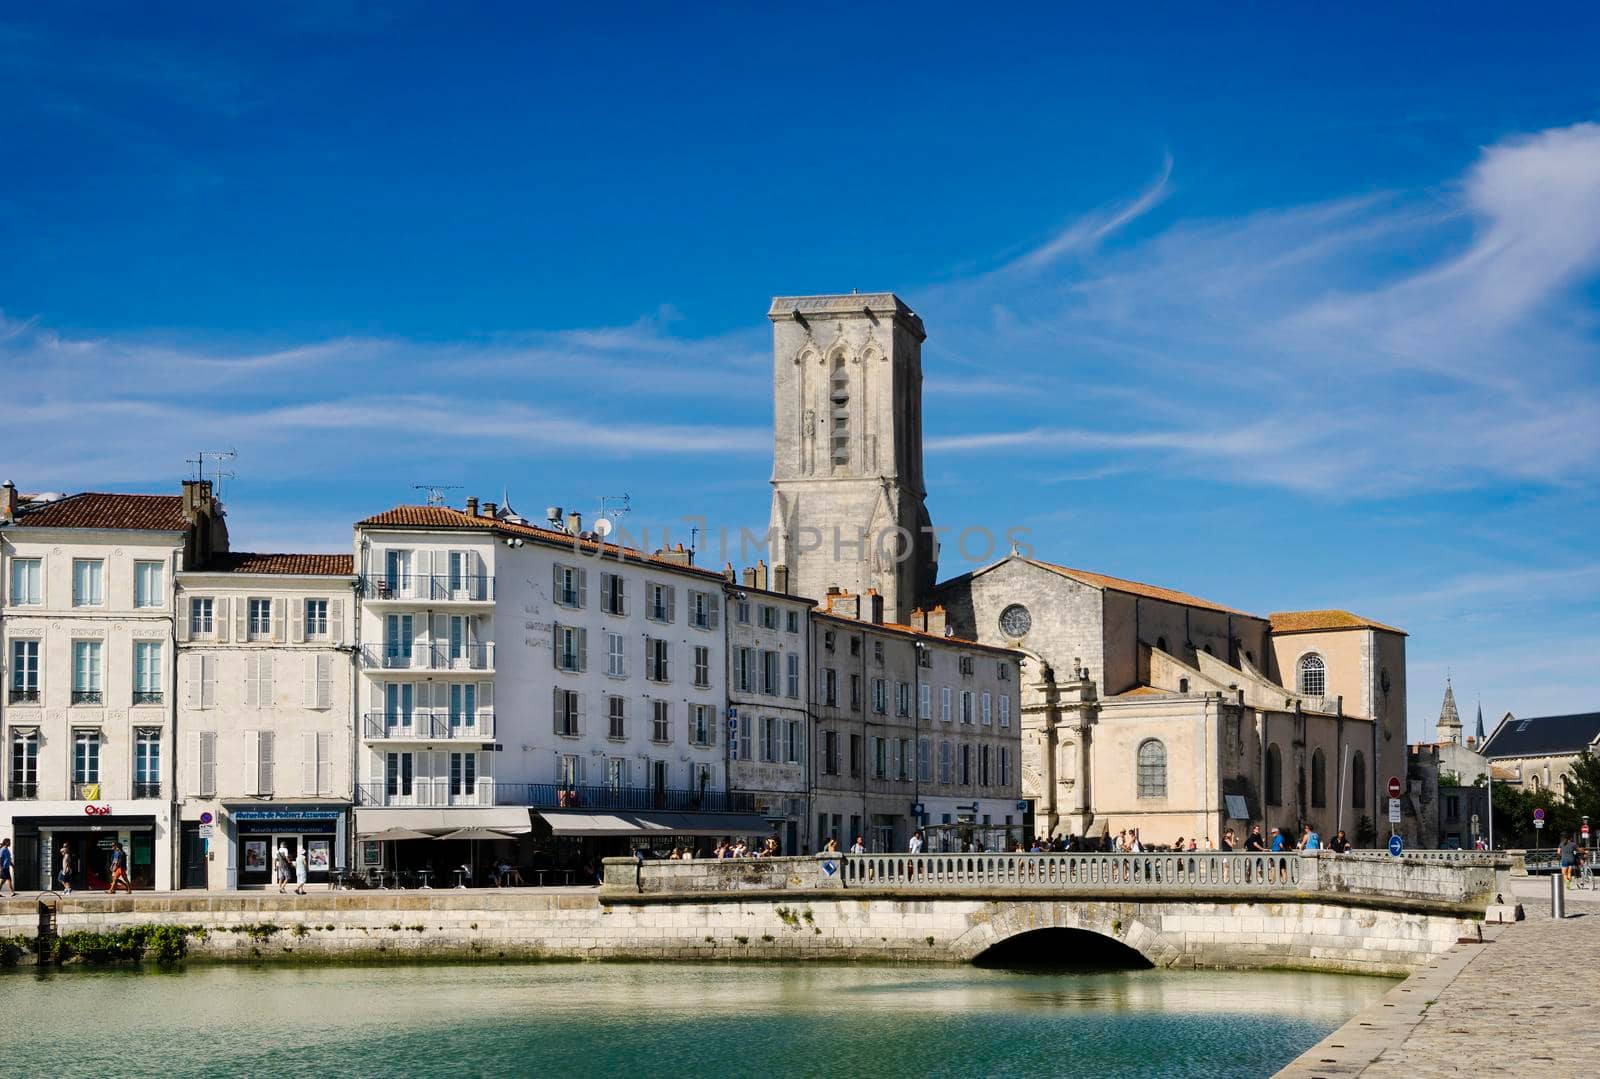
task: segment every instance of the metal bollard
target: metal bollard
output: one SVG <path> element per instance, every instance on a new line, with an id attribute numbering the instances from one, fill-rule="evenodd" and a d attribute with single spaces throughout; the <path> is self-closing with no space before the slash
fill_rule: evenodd
<path id="1" fill-rule="evenodd" d="M 1552 918 L 1563 919 L 1565 915 L 1565 884 L 1561 873 L 1558 868 L 1551 876 L 1551 890 Z"/>

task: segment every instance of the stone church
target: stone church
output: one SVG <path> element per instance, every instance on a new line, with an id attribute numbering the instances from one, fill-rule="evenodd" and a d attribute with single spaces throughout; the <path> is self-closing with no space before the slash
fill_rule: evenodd
<path id="1" fill-rule="evenodd" d="M 1032 800 L 1036 832 L 1098 837 L 1135 827 L 1149 843 L 1168 843 L 1180 836 L 1218 841 L 1226 828 L 1241 842 L 1252 824 L 1294 832 L 1312 823 L 1327 837 L 1343 828 L 1354 842 L 1387 835 L 1386 778 L 1406 774 L 1405 632 L 1342 610 L 1297 611 L 1258 616 L 1171 589 L 1013 555 L 939 583 L 938 548 L 924 501 L 920 348 L 926 335 L 920 318 L 893 293 L 776 298 L 768 312 L 774 328 L 774 439 L 771 561 L 786 568 L 793 593 L 821 598 L 831 590 L 882 595 L 886 620 L 907 624 L 924 611 L 943 609 L 950 635 L 1025 652 L 1022 743 L 1023 793 Z"/>

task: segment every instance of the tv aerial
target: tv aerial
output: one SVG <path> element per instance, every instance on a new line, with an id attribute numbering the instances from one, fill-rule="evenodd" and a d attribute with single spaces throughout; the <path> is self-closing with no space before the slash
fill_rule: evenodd
<path id="1" fill-rule="evenodd" d="M 413 489 L 425 493 L 425 504 L 429 506 L 441 506 L 446 504 L 447 491 L 461 489 L 461 485 L 415 483 L 411 485 Z"/>
<path id="2" fill-rule="evenodd" d="M 596 533 L 602 537 L 610 535 L 615 529 L 617 521 L 628 513 L 630 508 L 630 496 L 626 493 L 619 495 L 599 495 L 600 511 L 593 528 Z"/>

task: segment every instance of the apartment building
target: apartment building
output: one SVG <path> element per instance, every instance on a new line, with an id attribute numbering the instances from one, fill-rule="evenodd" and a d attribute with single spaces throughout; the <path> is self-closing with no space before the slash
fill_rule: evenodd
<path id="1" fill-rule="evenodd" d="M 748 794 L 786 855 L 810 850 L 808 748 L 810 744 L 809 695 L 809 617 L 816 601 L 788 594 L 788 574 L 780 568 L 770 574 L 764 563 L 746 569 L 726 586 L 729 732 L 728 761 L 730 789 Z M 734 579 L 731 565 L 723 574 Z"/>
<path id="2" fill-rule="evenodd" d="M 912 625 L 884 623 L 881 597 L 869 590 L 865 595 L 834 593 L 812 617 L 811 645 L 816 675 L 810 712 L 815 730 L 811 795 L 815 846 L 836 838 L 844 849 L 860 836 L 870 851 L 905 850 L 912 831 L 923 830 L 927 850 L 992 849 L 1022 837 L 1026 818 L 1018 766 L 1021 745 L 1018 704 L 1021 652 L 947 636 L 943 609 L 912 611 Z"/>
<path id="3" fill-rule="evenodd" d="M 214 555 L 202 568 L 179 572 L 176 586 L 177 726 L 180 749 L 175 762 L 181 886 L 217 890 L 270 883 L 273 851 L 282 846 L 292 858 L 305 848 L 311 882 L 325 881 L 348 865 L 354 773 L 354 661 L 355 577 L 351 555 L 229 553 Z"/>
<path id="4" fill-rule="evenodd" d="M 10 482 L 0 488 L 0 575 L 6 589 L 1 621 L 6 687 L 0 724 L 7 759 L 6 800 L 0 803 L 0 832 L 13 836 L 20 886 L 52 886 L 63 850 L 70 857 L 75 887 L 105 887 L 111 850 L 121 843 L 135 887 L 171 888 L 174 881 L 171 787 L 175 706 L 173 583 L 178 572 L 228 548 L 223 510 L 205 481 L 185 481 L 180 495 L 111 494 L 21 495 Z"/>
<path id="5" fill-rule="evenodd" d="M 728 795 L 725 755 L 726 639 L 721 626 L 723 576 L 694 567 L 683 550 L 648 554 L 609 543 L 556 510 L 537 526 L 503 506 L 468 498 L 466 508 L 403 505 L 357 524 L 355 564 L 360 581 L 357 787 L 357 832 L 369 836 L 396 825 L 435 834 L 471 824 L 514 835 L 538 831 L 583 840 L 726 834 L 763 828 L 758 817 L 725 815 L 751 803 Z"/>

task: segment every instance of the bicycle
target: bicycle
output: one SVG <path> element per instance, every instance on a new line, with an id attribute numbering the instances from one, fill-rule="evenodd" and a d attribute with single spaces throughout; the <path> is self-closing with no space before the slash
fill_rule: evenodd
<path id="1" fill-rule="evenodd" d="M 1585 889 L 1595 888 L 1595 877 L 1592 861 L 1586 859 L 1575 873 L 1577 887 Z"/>

